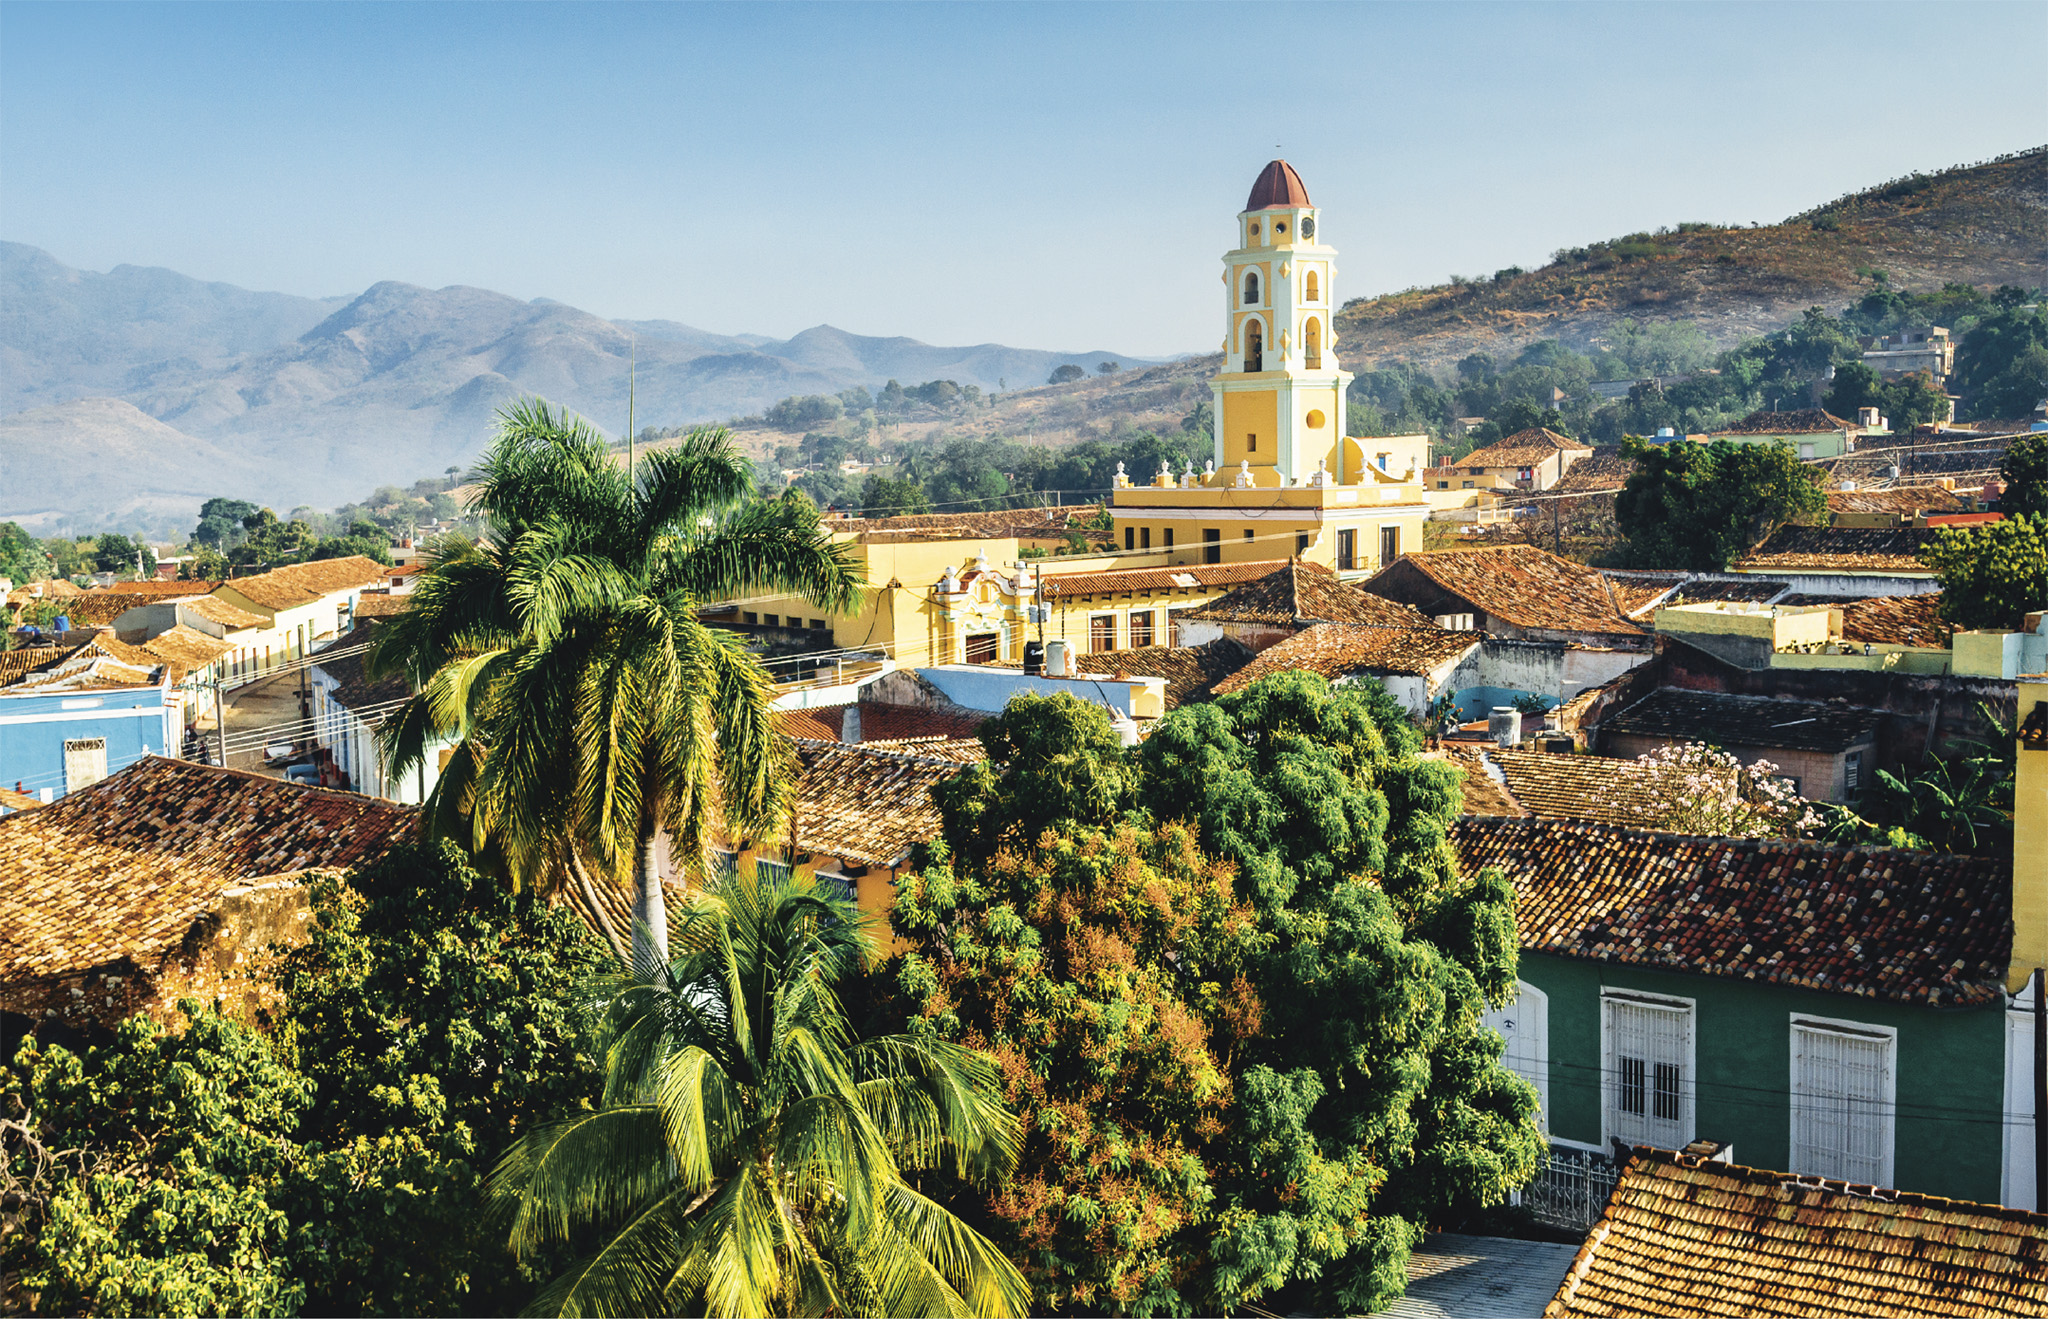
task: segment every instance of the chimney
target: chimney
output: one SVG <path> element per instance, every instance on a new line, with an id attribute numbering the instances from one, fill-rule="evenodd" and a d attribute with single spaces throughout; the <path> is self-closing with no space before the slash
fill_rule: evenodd
<path id="1" fill-rule="evenodd" d="M 859 744 L 862 740 L 862 722 L 860 708 L 857 702 L 844 707 L 841 720 L 840 741 L 846 744 Z"/>
<path id="2" fill-rule="evenodd" d="M 2007 985 L 2010 992 L 2019 993 L 2036 967 L 2048 967 L 2048 678 L 2017 683 L 2018 744 L 2015 777 L 2012 914 L 2014 934 Z"/>

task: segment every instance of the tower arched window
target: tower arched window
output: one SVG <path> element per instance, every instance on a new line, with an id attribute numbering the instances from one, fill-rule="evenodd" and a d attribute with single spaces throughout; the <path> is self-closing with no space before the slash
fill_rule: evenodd
<path id="1" fill-rule="evenodd" d="M 1248 372 L 1262 371 L 1262 346 L 1263 342 L 1262 327 L 1259 321 L 1252 319 L 1247 324 L 1245 335 L 1244 370 Z"/>
<path id="2" fill-rule="evenodd" d="M 1305 289 L 1305 300 L 1309 302 L 1319 302 L 1319 286 L 1317 272 L 1311 271 L 1306 274 Z"/>
<path id="3" fill-rule="evenodd" d="M 1260 289 L 1258 273 L 1254 271 L 1246 276 L 1244 288 L 1244 306 L 1257 306 L 1260 302 Z"/>
<path id="4" fill-rule="evenodd" d="M 1304 338 L 1304 354 L 1306 367 L 1310 369 L 1320 369 L 1321 340 L 1320 325 L 1317 319 L 1311 318 L 1306 324 Z"/>

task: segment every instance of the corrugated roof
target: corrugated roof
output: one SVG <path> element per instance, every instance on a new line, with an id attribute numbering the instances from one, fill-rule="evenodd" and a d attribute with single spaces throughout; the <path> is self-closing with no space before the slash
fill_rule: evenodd
<path id="1" fill-rule="evenodd" d="M 1289 625 L 1329 622 L 1399 627 L 1431 628 L 1433 621 L 1407 605 L 1377 596 L 1341 581 L 1332 570 L 1316 564 L 1291 561 L 1263 577 L 1234 588 L 1200 608 L 1176 615 L 1183 619 Z"/>
<path id="2" fill-rule="evenodd" d="M 327 595 L 383 581 L 384 566 L 365 556 L 355 555 L 284 566 L 263 573 L 233 579 L 221 585 L 220 590 L 231 590 L 265 609 L 282 610 L 313 602 Z"/>
<path id="3" fill-rule="evenodd" d="M 1766 839 L 1699 838 L 1570 819 L 1492 819 L 1467 816 L 1451 828 L 1463 874 L 1498 865 L 1517 891 L 1517 927 L 1522 950 L 1936 1006 L 1975 1006 L 2000 1002 L 2012 943 L 2011 859 Z"/>
<path id="4" fill-rule="evenodd" d="M 1599 571 L 1532 546 L 1518 545 L 1467 550 L 1410 552 L 1362 585 L 1368 592 L 1407 564 L 1429 578 L 1447 592 L 1460 597 L 1484 612 L 1519 628 L 1641 637 L 1644 629 L 1626 617 L 1612 587 Z"/>
<path id="5" fill-rule="evenodd" d="M 357 794 L 305 787 L 248 773 L 149 756 L 132 766 L 41 809 L 0 818 L 0 854 L 7 858 L 8 881 L 0 887 L 0 984 L 15 984 L 130 960 L 145 973 L 159 964 L 228 891 L 257 880 L 331 866 L 349 866 L 380 855 L 414 824 L 413 809 Z"/>
<path id="6" fill-rule="evenodd" d="M 1332 679 L 1356 673 L 1424 674 L 1478 646 L 1484 639 L 1482 633 L 1434 628 L 1393 628 L 1339 624 L 1316 624 L 1259 653 L 1250 663 L 1213 686 L 1216 695 L 1232 694 L 1269 675 L 1302 669 Z"/>
<path id="7" fill-rule="evenodd" d="M 1829 703 L 1804 702 L 1661 687 L 1640 701 L 1606 718 L 1599 726 L 1604 730 L 1682 741 L 1700 741 L 1714 745 L 1838 752 L 1872 740 L 1882 715 L 1875 711 Z"/>
<path id="8" fill-rule="evenodd" d="M 1618 1180 L 1600 1221 L 1591 1229 L 1545 1316 L 1732 1315 L 1814 1319 L 1857 1319 L 1877 1315 L 2039 1316 L 2048 1313 L 2048 1216 L 2016 1209 L 1719 1163 L 1703 1155 L 1638 1149 Z"/>

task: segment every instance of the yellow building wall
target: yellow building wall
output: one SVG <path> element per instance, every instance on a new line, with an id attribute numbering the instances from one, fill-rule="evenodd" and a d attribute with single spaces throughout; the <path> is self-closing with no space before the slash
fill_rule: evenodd
<path id="1" fill-rule="evenodd" d="M 2014 810 L 2013 911 L 2014 936 L 2007 989 L 2017 994 L 2035 967 L 2048 967 L 2048 750 L 2029 749 L 2023 745 L 2017 751 Z M 2018 684 L 2017 717 L 2022 724 L 2038 705 L 2048 701 L 2048 682 L 2024 681 Z"/>
<path id="2" fill-rule="evenodd" d="M 1277 392 L 1272 390 L 1226 391 L 1223 395 L 1224 478 L 1238 469 L 1240 463 L 1248 460 L 1255 470 L 1262 467 L 1272 468 L 1276 461 L 1279 429 Z M 1248 436 L 1258 436 L 1258 447 L 1255 452 L 1248 447 Z M 1265 484 L 1273 484 L 1271 472 L 1265 474 Z"/>

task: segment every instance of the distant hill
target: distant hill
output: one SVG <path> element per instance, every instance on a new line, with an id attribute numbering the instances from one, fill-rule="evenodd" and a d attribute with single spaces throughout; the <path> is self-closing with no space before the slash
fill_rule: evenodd
<path id="1" fill-rule="evenodd" d="M 81 397 L 117 394 L 219 368 L 247 354 L 270 349 L 311 329 L 347 301 L 248 291 L 227 284 L 203 282 L 164 269 L 121 265 L 106 274 L 72 269 L 36 247 L 0 241 L 0 414 Z"/>
<path id="2" fill-rule="evenodd" d="M 990 389 L 1044 380 L 1056 365 L 1126 358 L 1102 349 L 1070 354 L 986 344 L 954 349 L 817 327 L 784 342 L 758 335 L 719 335 L 673 321 L 614 322 L 553 300 L 524 301 L 483 289 L 379 283 L 352 300 L 317 301 L 201 283 L 167 271 L 123 267 L 107 275 L 72 270 L 34 247 L 0 246 L 0 286 L 6 297 L 0 342 L 9 405 L 42 410 L 29 427 L 55 464 L 95 472 L 95 479 L 60 495 L 27 482 L 42 459 L 0 447 L 0 517 L 69 511 L 79 518 L 166 503 L 162 488 L 103 462 L 106 438 L 125 431 L 102 411 L 62 409 L 82 398 L 116 396 L 184 435 L 215 443 L 237 461 L 197 473 L 205 494 L 230 494 L 285 508 L 301 503 L 330 508 L 381 483 L 404 483 L 471 460 L 487 441 L 494 411 L 508 399 L 534 393 L 583 414 L 610 432 L 624 429 L 631 376 L 641 424 L 672 425 L 753 413 L 788 395 L 945 378 Z"/>
<path id="3" fill-rule="evenodd" d="M 1779 223 L 1755 228 L 1673 224 L 1668 231 L 1633 235 L 1572 250 L 1540 270 L 1359 300 L 1346 305 L 1336 319 L 1339 352 L 1353 371 L 1395 358 L 1442 368 L 1477 350 L 1504 356 L 1533 339 L 1556 338 L 1581 351 L 1594 346 L 1623 318 L 1694 321 L 1717 347 L 1780 328 L 1812 305 L 1837 310 L 1871 287 L 1857 270 L 1882 269 L 1896 288 L 1927 292 L 1950 282 L 2048 286 L 2048 146 L 1989 163 L 1912 176 L 1845 197 Z"/>
<path id="4" fill-rule="evenodd" d="M 15 520 L 35 534 L 46 535 L 78 525 L 144 527 L 161 525 L 166 519 L 184 523 L 203 500 L 213 494 L 250 494 L 264 490 L 268 478 L 234 445 L 219 445 L 187 435 L 116 398 L 86 398 L 0 417 L 0 520 Z"/>

